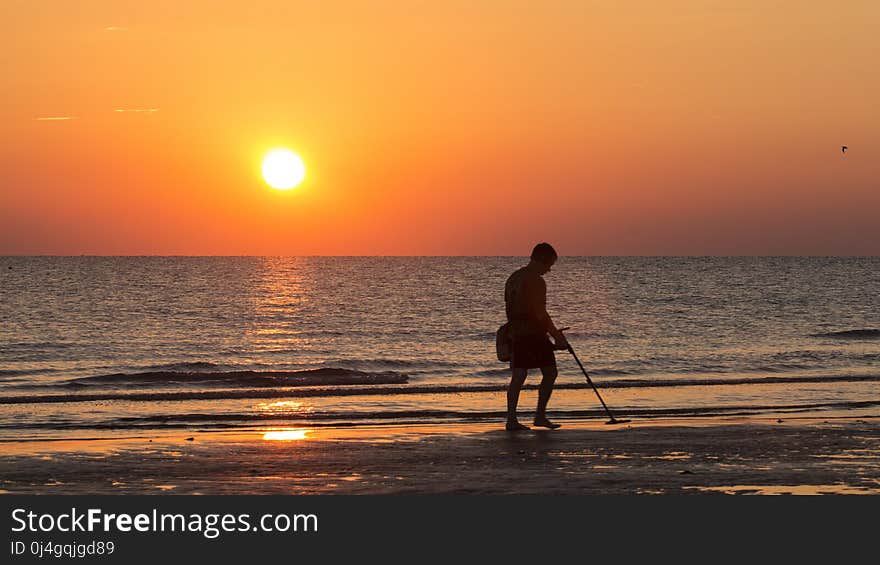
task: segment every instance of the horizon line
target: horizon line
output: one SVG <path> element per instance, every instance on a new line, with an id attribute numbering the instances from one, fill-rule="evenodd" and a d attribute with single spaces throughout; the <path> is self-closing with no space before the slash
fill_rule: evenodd
<path id="1" fill-rule="evenodd" d="M 207 258 L 211 257 L 220 258 L 240 258 L 251 257 L 255 258 L 272 257 L 297 258 L 323 258 L 328 257 L 351 258 L 440 258 L 445 257 L 478 258 L 485 257 L 528 258 L 528 254 L 511 255 L 507 254 L 473 254 L 469 255 L 459 254 L 291 254 L 287 255 L 273 254 L 50 254 L 14 254 L 0 255 L 0 258 L 21 258 L 40 257 L 71 258 L 75 257 L 96 258 Z M 560 258 L 570 257 L 575 258 L 880 258 L 880 254 L 873 255 L 787 254 L 769 254 L 765 255 L 745 254 L 659 254 L 653 255 L 621 254 L 569 255 L 559 254 Z"/>

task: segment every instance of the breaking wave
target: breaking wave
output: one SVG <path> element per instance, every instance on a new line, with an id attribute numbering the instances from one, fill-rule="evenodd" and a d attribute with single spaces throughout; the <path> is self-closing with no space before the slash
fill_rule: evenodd
<path id="1" fill-rule="evenodd" d="M 407 382 L 408 378 L 405 374 L 392 372 L 370 373 L 348 369 L 336 368 L 324 368 L 295 371 L 214 371 L 211 363 L 186 365 L 204 365 L 201 370 L 173 371 L 155 371 L 136 373 L 122 373 L 76 378 L 65 382 L 63 386 L 78 387 L 93 385 L 118 385 L 161 386 L 187 384 L 260 387 L 334 386 L 347 385 L 399 384 Z"/>
<path id="2" fill-rule="evenodd" d="M 811 337 L 818 337 L 840 339 L 873 339 L 880 338 L 880 329 L 853 329 L 855 330 L 850 330 L 831 332 L 811 334 Z"/>
<path id="3" fill-rule="evenodd" d="M 205 429 L 228 429 L 279 423 L 306 425 L 313 427 L 329 426 L 336 427 L 371 425 L 389 423 L 400 424 L 436 422 L 465 422 L 500 421 L 506 413 L 501 411 L 416 410 L 385 410 L 366 412 L 333 411 L 285 414 L 281 413 L 165 414 L 124 417 L 101 421 L 87 422 L 72 421 L 64 422 L 31 422 L 23 425 L 15 424 L 0 425 L 0 429 L 119 429 L 190 428 L 194 426 Z M 741 416 L 765 414 L 790 414 L 794 415 L 806 413 L 865 409 L 880 406 L 879 401 L 822 402 L 789 404 L 742 404 L 722 406 L 679 407 L 661 408 L 625 408 L 615 409 L 615 415 L 646 420 L 671 417 L 684 418 L 700 418 L 724 416 Z M 554 419 L 606 418 L 606 413 L 601 409 L 554 411 Z"/>
<path id="4" fill-rule="evenodd" d="M 336 380 L 329 376 L 318 380 L 300 376 L 292 376 L 306 380 L 275 381 L 277 385 L 290 388 L 257 388 L 180 391 L 121 392 L 114 391 L 89 393 L 0 396 L 0 404 L 59 403 L 97 401 L 132 401 L 136 402 L 235 399 L 360 396 L 389 395 L 485 393 L 507 391 L 507 384 L 473 385 L 406 385 L 407 377 L 396 373 L 349 375 L 357 371 L 343 370 L 348 375 Z M 622 388 L 644 388 L 740 385 L 755 385 L 804 383 L 880 382 L 880 375 L 843 375 L 839 376 L 789 376 L 682 379 L 620 379 L 598 383 L 603 389 Z M 554 389 L 587 389 L 591 385 L 584 383 L 557 383 Z M 295 375 L 337 370 L 318 369 L 291 373 Z M 537 385 L 525 385 L 523 390 L 537 390 Z M 380 385 L 404 385 L 400 386 L 384 386 Z M 109 375 L 103 378 L 120 376 Z"/>

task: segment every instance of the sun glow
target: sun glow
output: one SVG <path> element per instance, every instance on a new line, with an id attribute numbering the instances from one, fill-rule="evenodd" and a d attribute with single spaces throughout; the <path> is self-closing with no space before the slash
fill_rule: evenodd
<path id="1" fill-rule="evenodd" d="M 269 152 L 264 158 L 262 164 L 262 171 L 263 177 L 267 184 L 274 188 L 279 189 L 286 190 L 294 188 L 300 184 L 305 178 L 305 166 L 301 158 L 294 152 L 287 149 L 276 149 Z"/>

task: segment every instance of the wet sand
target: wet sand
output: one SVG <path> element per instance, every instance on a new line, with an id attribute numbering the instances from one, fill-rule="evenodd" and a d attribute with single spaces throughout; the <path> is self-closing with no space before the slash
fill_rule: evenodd
<path id="1" fill-rule="evenodd" d="M 30 494 L 485 494 L 689 494 L 721 493 L 788 494 L 880 494 L 880 418 L 802 419 L 779 421 L 774 419 L 650 421 L 611 427 L 595 421 L 566 421 L 562 430 L 507 433 L 496 424 L 383 426 L 349 428 L 269 429 L 230 433 L 196 431 L 136 437 L 0 443 L 0 492 Z"/>

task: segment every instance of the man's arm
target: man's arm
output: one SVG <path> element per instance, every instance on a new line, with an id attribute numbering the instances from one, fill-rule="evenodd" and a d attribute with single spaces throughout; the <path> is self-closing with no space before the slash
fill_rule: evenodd
<path id="1" fill-rule="evenodd" d="M 546 309 L 546 284 L 543 278 L 538 277 L 534 282 L 530 281 L 526 281 L 524 289 L 528 298 L 529 309 L 533 317 L 542 329 L 551 335 L 557 347 L 561 349 L 567 348 L 568 344 L 566 339 L 562 332 L 557 329 L 549 314 Z"/>

